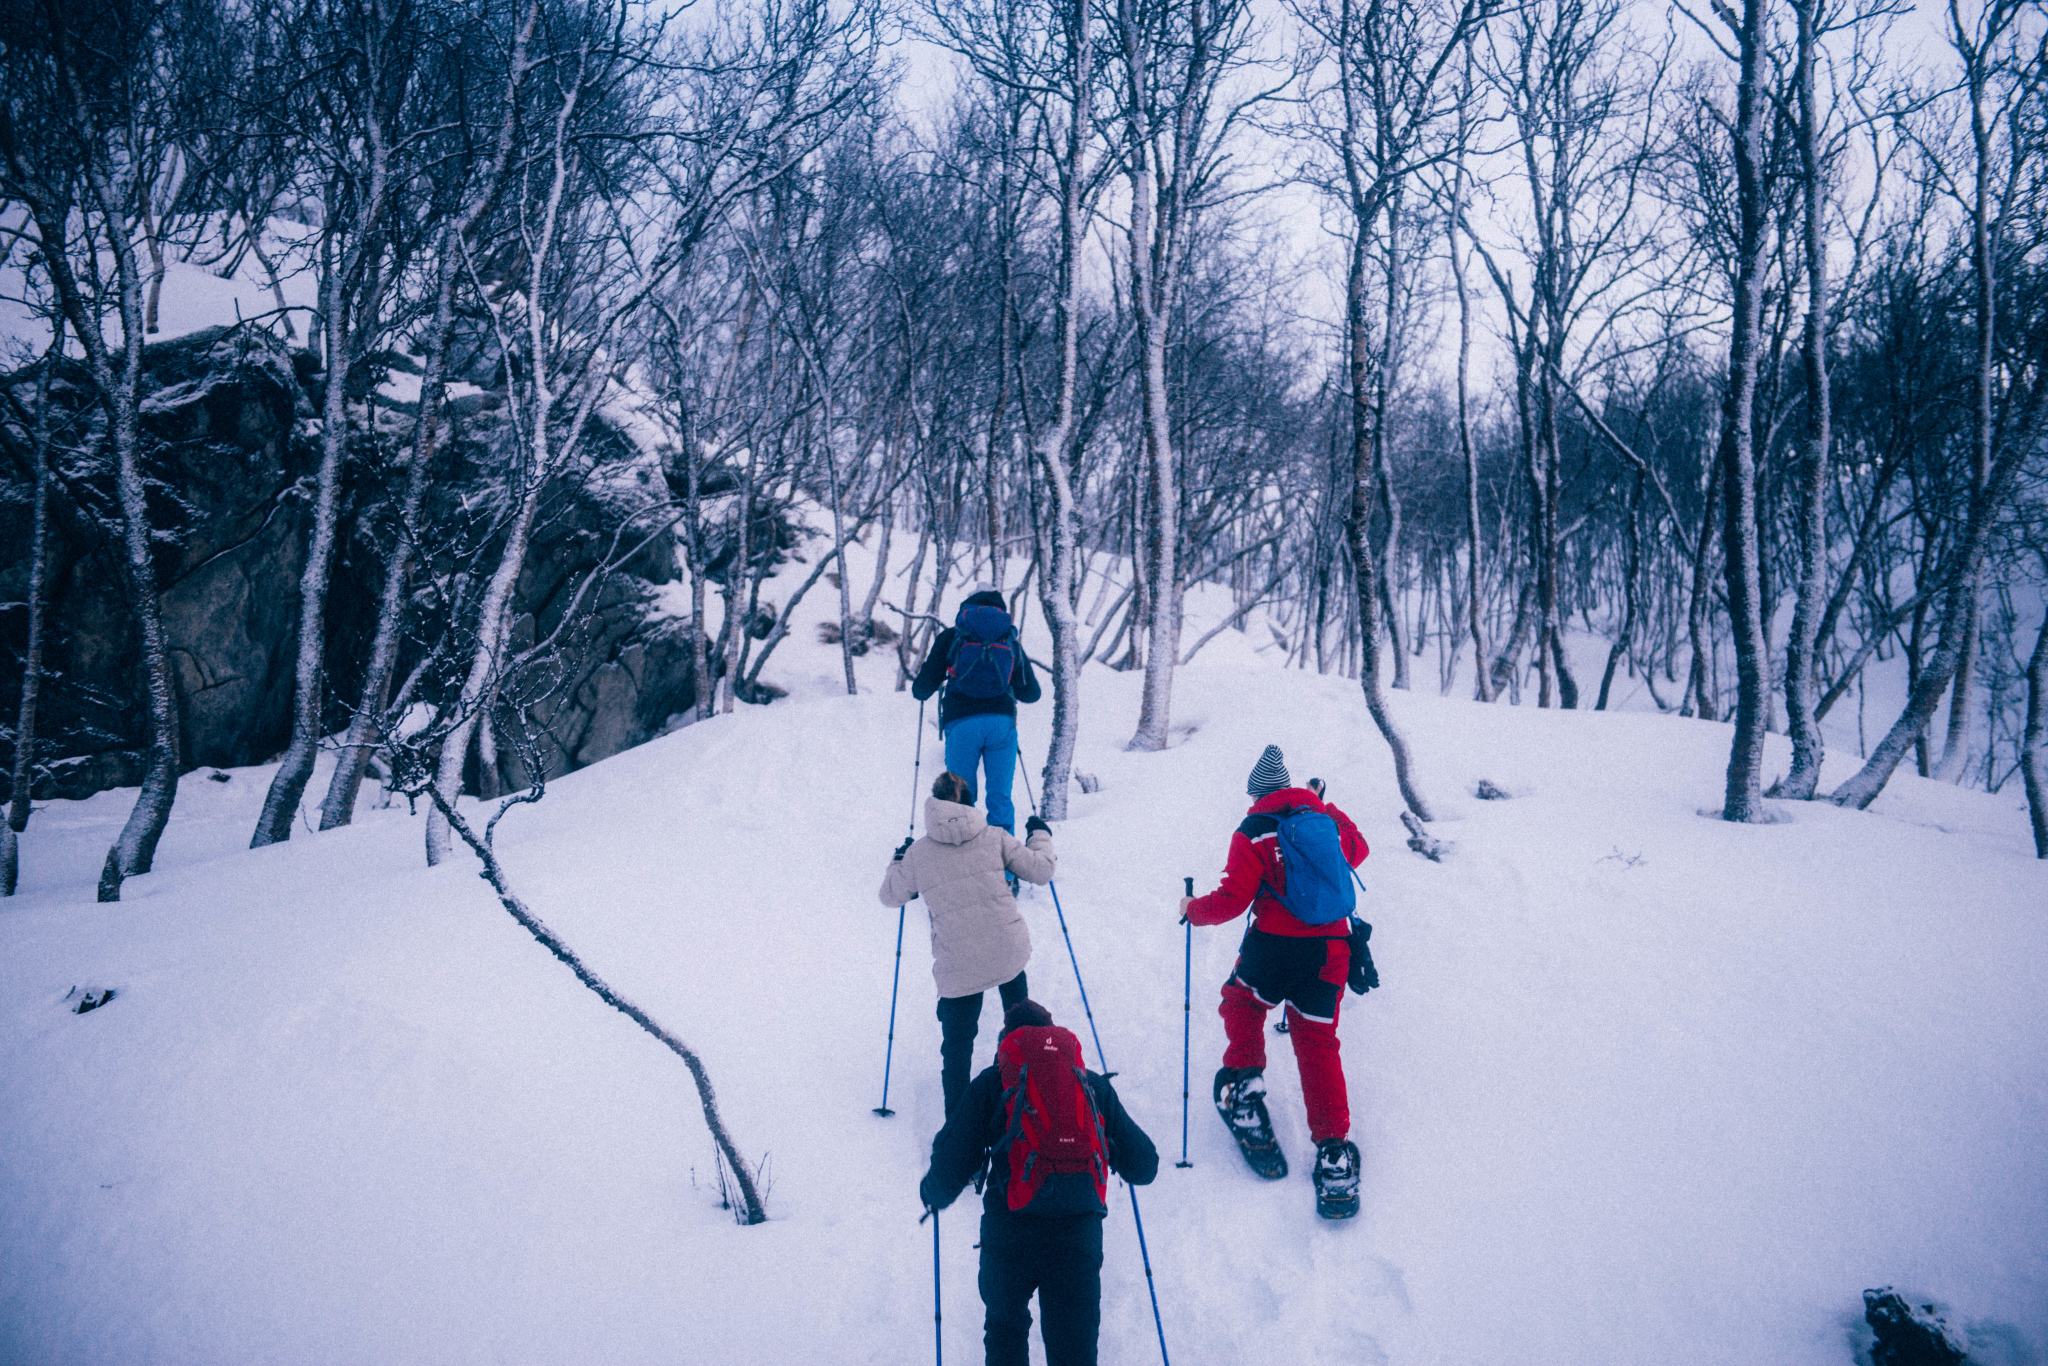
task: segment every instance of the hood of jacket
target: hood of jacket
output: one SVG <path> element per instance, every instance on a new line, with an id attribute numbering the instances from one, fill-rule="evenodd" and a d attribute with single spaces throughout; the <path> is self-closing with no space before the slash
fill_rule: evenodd
<path id="1" fill-rule="evenodd" d="M 938 843 L 950 845 L 964 844 L 981 834 L 987 827 L 986 817 L 975 807 L 931 797 L 927 799 L 925 809 L 925 830 L 927 837 Z"/>
<path id="2" fill-rule="evenodd" d="M 1248 810 L 1248 815 L 1277 815 L 1287 811 L 1300 809 L 1316 812 L 1326 811 L 1326 805 L 1309 789 L 1302 787 L 1288 787 L 1279 789 L 1256 800 Z"/>

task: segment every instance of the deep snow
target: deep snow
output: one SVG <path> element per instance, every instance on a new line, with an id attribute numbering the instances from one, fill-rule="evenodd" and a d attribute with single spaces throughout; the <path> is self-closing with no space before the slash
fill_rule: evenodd
<path id="1" fill-rule="evenodd" d="M 1848 1363 L 1862 1338 L 1860 1290 L 1887 1282 L 1950 1307 L 1984 1363 L 2038 1361 L 2048 1349 L 2047 879 L 2016 803 L 1901 776 L 1870 813 L 1783 805 L 1784 824 L 1742 828 L 1715 821 L 1728 729 L 1645 713 L 1557 713 L 1396 694 L 1453 855 L 1437 866 L 1405 851 L 1389 766 L 1351 682 L 1277 669 L 1261 627 L 1220 637 L 1178 679 L 1173 749 L 1129 755 L 1141 677 L 1088 669 L 1078 767 L 1103 781 L 1057 830 L 1060 898 L 1120 1094 L 1168 1159 L 1141 1203 L 1174 1361 Z M 180 1362 L 923 1362 L 932 1352 L 930 1243 L 914 1190 L 941 1113 L 928 948 L 912 904 L 890 1105 L 877 1119 L 896 917 L 873 894 L 909 814 L 917 706 L 890 689 L 893 655 L 860 660 L 866 694 L 835 697 L 840 655 L 813 635 L 835 596 L 820 586 L 768 672 L 792 697 L 687 728 L 561 780 L 501 825 L 499 846 L 523 896 L 600 974 L 703 1053 L 737 1142 L 766 1163 L 770 1224 L 740 1229 L 717 1204 L 712 1152 L 685 1069 L 580 986 L 502 912 L 466 857 L 423 869 L 418 819 L 365 804 L 354 828 L 247 851 L 269 769 L 188 775 L 157 866 L 112 907 L 92 902 L 95 871 L 133 793 L 40 807 L 23 842 L 24 894 L 0 911 L 0 1359 Z M 1269 740 L 1361 822 L 1382 991 L 1346 1001 L 1341 1029 L 1364 1168 L 1362 1216 L 1345 1226 L 1315 1220 L 1298 1086 L 1285 1039 L 1272 1038 L 1273 1113 L 1297 1174 L 1271 1186 L 1251 1177 L 1203 1097 L 1223 1044 L 1214 998 L 1236 946 L 1235 927 L 1196 933 L 1191 1171 L 1180 1156 L 1181 876 L 1213 886 L 1251 764 Z M 1127 1198 L 1112 1193 L 1102 1359 L 1140 1364 L 1158 1353 Z M 971 1195 L 943 1220 L 946 1346 L 956 1362 L 980 1353 Z M 1027 893 L 1033 994 L 1087 1037 L 1052 897 Z M 1024 711 L 1031 782 L 1046 740 L 1050 702 Z M 104 1010 L 71 1015 L 67 991 L 114 987 Z M 1207 591 L 1190 606 L 1189 641 L 1223 608 Z M 1482 776 L 1516 794 L 1504 803 L 1471 798 Z"/>

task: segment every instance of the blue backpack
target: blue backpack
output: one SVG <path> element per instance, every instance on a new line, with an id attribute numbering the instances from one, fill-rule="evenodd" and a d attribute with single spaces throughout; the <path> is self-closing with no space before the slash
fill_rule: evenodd
<path id="1" fill-rule="evenodd" d="M 1333 819 L 1322 812 L 1298 809 L 1279 814 L 1277 840 L 1285 877 L 1285 890 L 1274 894 L 1286 909 L 1305 924 L 1320 925 L 1332 923 L 1350 916 L 1356 905 L 1350 865 L 1344 856 L 1339 829 Z"/>
<path id="2" fill-rule="evenodd" d="M 1009 612 L 997 607 L 977 605 L 964 607 L 959 614 L 948 674 L 947 692 L 984 700 L 1000 698 L 1009 695 L 1018 639 Z"/>

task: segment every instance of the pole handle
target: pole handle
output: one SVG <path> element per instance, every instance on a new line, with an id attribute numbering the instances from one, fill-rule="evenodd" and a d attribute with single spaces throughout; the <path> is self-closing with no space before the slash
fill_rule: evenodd
<path id="1" fill-rule="evenodd" d="M 1190 875 L 1183 878 L 1184 884 L 1184 895 L 1191 897 L 1194 895 L 1193 885 L 1193 879 Z"/>

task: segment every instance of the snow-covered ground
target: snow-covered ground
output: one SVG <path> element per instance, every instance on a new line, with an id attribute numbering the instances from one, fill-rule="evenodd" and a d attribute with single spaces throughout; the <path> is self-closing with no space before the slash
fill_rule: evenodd
<path id="1" fill-rule="evenodd" d="M 1436 699 L 1433 661 L 1395 702 L 1455 851 L 1439 866 L 1405 850 L 1389 766 L 1352 683 L 1278 668 L 1261 626 L 1219 637 L 1178 680 L 1171 750 L 1129 755 L 1140 676 L 1088 669 L 1078 767 L 1102 779 L 1058 829 L 1060 901 L 1121 1095 L 1168 1159 L 1140 1200 L 1174 1362 L 1849 1363 L 1862 1336 L 1860 1290 L 1885 1283 L 1950 1307 L 1983 1363 L 2039 1362 L 2048 1350 L 2048 866 L 2034 862 L 2016 792 L 1989 798 L 1901 775 L 1870 813 L 1798 805 L 1781 824 L 1738 829 L 1699 814 L 1718 805 L 1727 728 L 1639 712 L 1563 714 Z M 466 857 L 425 870 L 419 819 L 369 802 L 353 828 L 247 851 L 269 769 L 188 775 L 157 866 L 112 907 L 92 902 L 95 873 L 133 793 L 40 807 L 23 842 L 24 894 L 0 907 L 0 1352 L 5 1362 L 920 1362 L 932 1353 L 931 1246 L 914 1190 L 941 1113 L 928 948 L 911 907 L 889 1119 L 878 1118 L 896 917 L 873 894 L 910 811 L 917 713 L 881 652 L 860 661 L 865 693 L 844 696 L 837 651 L 814 637 L 835 596 L 821 585 L 766 674 L 792 696 L 685 729 L 563 779 L 500 826 L 499 848 L 524 898 L 610 982 L 703 1053 L 737 1142 L 765 1165 L 770 1224 L 742 1229 L 718 1206 L 712 1152 L 685 1069 L 582 987 L 504 914 Z M 1273 1112 L 1297 1174 L 1259 1183 L 1203 1100 L 1223 1042 L 1214 996 L 1233 959 L 1235 928 L 1196 934 L 1191 1170 L 1179 1158 L 1183 939 L 1173 910 L 1183 874 L 1213 886 L 1252 762 L 1270 740 L 1359 820 L 1375 850 L 1364 871 L 1383 990 L 1346 1001 L 1341 1029 L 1365 1174 L 1361 1217 L 1341 1226 L 1314 1219 L 1298 1087 L 1285 1039 L 1273 1037 Z M 1142 1364 L 1158 1352 L 1128 1200 L 1112 1193 L 1102 1360 Z M 980 1353 L 971 1195 L 942 1221 L 946 1349 L 957 1362 Z M 1052 897 L 1027 893 L 1033 995 L 1087 1036 Z M 1033 784 L 1050 705 L 1024 709 Z M 1208 591 L 1190 605 L 1190 641 L 1224 609 Z M 72 1015 L 67 992 L 113 987 L 105 1009 Z M 1472 799 L 1480 777 L 1516 794 L 1504 803 Z M 924 783 L 940 768 L 936 733 L 924 743 Z"/>

